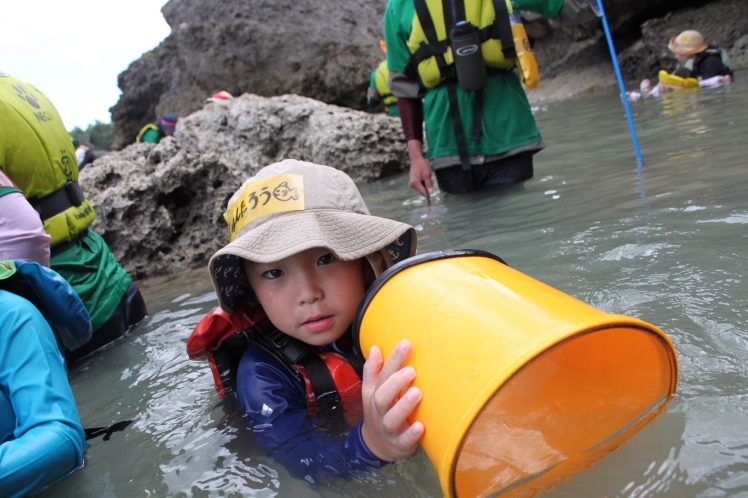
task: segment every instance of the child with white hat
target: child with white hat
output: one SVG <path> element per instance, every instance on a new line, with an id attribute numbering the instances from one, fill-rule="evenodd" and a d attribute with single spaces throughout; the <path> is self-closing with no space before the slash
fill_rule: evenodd
<path id="1" fill-rule="evenodd" d="M 351 327 L 367 286 L 389 266 L 415 254 L 416 236 L 412 226 L 370 214 L 352 178 L 337 169 L 302 161 L 287 160 L 265 167 L 244 183 L 229 201 L 225 217 L 229 225 L 230 243 L 215 253 L 208 264 L 221 309 L 237 331 L 249 324 L 242 337 L 247 337 L 237 365 L 228 368 L 235 372 L 236 397 L 257 441 L 272 456 L 299 477 L 311 476 L 315 481 L 411 457 L 424 431 L 422 422 L 407 420 L 422 398 L 421 390 L 411 385 L 417 373 L 405 364 L 411 345 L 403 339 L 385 363 L 380 349 L 372 347 L 365 364 L 351 337 Z M 203 340 L 207 335 L 199 324 L 187 345 L 191 356 L 196 357 L 211 348 Z M 331 434 L 335 426 L 345 425 L 344 435 Z"/>
<path id="2" fill-rule="evenodd" d="M 713 87 L 732 82 L 733 73 L 730 67 L 729 57 L 724 49 L 710 47 L 705 41 L 701 33 L 695 30 L 685 30 L 675 37 L 671 38 L 668 44 L 668 48 L 674 55 L 678 63 L 677 67 L 670 73 L 660 70 L 658 84 L 652 89 L 650 79 L 644 79 L 640 85 L 641 92 L 628 92 L 629 100 L 636 100 L 644 96 L 657 96 L 675 89 L 683 88 Z"/>

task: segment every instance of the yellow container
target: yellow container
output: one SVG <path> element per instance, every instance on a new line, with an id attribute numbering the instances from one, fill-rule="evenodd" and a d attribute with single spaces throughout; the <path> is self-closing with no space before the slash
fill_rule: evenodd
<path id="1" fill-rule="evenodd" d="M 408 363 L 416 369 L 416 384 L 425 394 L 413 417 L 423 422 L 426 429 L 421 444 L 436 469 L 445 496 L 471 497 L 507 493 L 513 496 L 532 496 L 586 467 L 615 448 L 661 413 L 675 392 L 677 381 L 677 359 L 673 344 L 663 331 L 638 319 L 605 313 L 507 266 L 500 258 L 483 251 L 441 251 L 417 256 L 391 267 L 370 287 L 358 311 L 353 330 L 362 351 L 367 352 L 373 344 L 381 348 L 386 359 L 399 341 L 407 337 L 413 347 Z"/>

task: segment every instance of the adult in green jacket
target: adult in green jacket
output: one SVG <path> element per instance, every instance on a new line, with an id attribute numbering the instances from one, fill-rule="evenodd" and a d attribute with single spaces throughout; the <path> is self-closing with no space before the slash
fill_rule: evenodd
<path id="1" fill-rule="evenodd" d="M 75 360 L 122 336 L 146 316 L 146 308 L 139 291 L 126 272 L 117 262 L 103 239 L 89 227 L 97 215 L 78 183 L 78 169 L 73 143 L 57 111 L 44 94 L 32 85 L 0 71 L 0 168 L 25 196 L 42 218 L 45 232 L 51 237 L 51 251 L 50 266 L 71 284 L 82 300 L 91 317 L 94 333 L 90 342 L 69 355 L 69 360 Z"/>
<path id="2" fill-rule="evenodd" d="M 443 12 L 442 0 L 389 0 L 385 11 L 384 24 L 390 90 L 397 98 L 411 163 L 409 185 L 426 197 L 433 192 L 432 169 L 443 192 L 462 193 L 485 185 L 506 184 L 524 181 L 533 176 L 533 155 L 544 147 L 527 98 L 511 58 L 507 57 L 504 63 L 493 61 L 478 64 L 479 69 L 489 65 L 484 87 L 480 90 L 465 90 L 458 84 L 452 56 L 455 51 L 450 34 L 457 23 L 462 19 L 483 30 L 484 42 L 494 19 L 505 22 L 512 40 L 509 16 L 510 8 L 532 11 L 552 18 L 557 16 L 568 22 L 580 22 L 594 18 L 587 0 L 517 0 L 510 5 L 502 0 L 473 0 L 455 1 L 455 5 L 465 5 L 460 19 L 452 14 L 453 8 Z M 442 71 L 443 81 L 423 83 L 426 79 L 415 53 L 424 45 L 433 47 L 432 59 L 443 58 L 431 66 Z M 428 139 L 428 160 L 423 153 L 423 121 Z M 433 45 L 427 38 L 429 21 L 436 31 Z M 493 13 L 495 9 L 503 9 L 503 13 L 488 18 L 487 12 Z M 427 18 L 422 20 L 416 12 L 429 13 Z M 485 62 L 486 50 L 483 45 L 482 56 Z"/>

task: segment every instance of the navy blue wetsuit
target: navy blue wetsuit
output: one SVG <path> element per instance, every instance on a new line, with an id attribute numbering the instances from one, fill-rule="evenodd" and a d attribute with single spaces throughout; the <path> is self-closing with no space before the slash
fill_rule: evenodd
<path id="1" fill-rule="evenodd" d="M 322 483 L 333 477 L 347 476 L 357 471 L 380 466 L 385 463 L 369 451 L 361 435 L 362 420 L 358 421 L 347 435 L 338 436 L 325 429 L 321 421 L 325 414 L 320 412 L 319 417 L 311 417 L 308 412 L 306 385 L 285 367 L 282 362 L 256 344 L 252 344 L 244 352 L 237 371 L 237 397 L 241 408 L 252 430 L 255 439 L 271 457 L 282 464 L 295 476 Z M 335 344 L 318 348 L 319 352 L 340 351 Z M 360 411 L 362 402 L 359 395 L 356 408 Z"/>

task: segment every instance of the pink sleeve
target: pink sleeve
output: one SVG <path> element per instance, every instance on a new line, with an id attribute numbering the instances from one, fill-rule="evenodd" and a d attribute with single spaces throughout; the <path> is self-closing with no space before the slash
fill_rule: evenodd
<path id="1" fill-rule="evenodd" d="M 39 215 L 32 207 L 21 193 L 13 192 L 0 197 L 0 260 L 6 259 L 19 260 L 33 260 L 49 268 L 50 260 L 50 236 L 44 232 L 42 220 Z"/>

